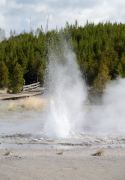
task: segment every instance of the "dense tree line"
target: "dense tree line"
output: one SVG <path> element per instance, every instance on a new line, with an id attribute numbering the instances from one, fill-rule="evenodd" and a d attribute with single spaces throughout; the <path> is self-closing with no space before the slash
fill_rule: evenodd
<path id="1" fill-rule="evenodd" d="M 77 22 L 73 25 L 66 24 L 65 28 L 58 30 L 53 30 L 46 33 L 42 29 L 37 29 L 35 33 L 32 32 L 28 33 L 23 33 L 16 36 L 12 34 L 10 38 L 0 42 L 0 88 L 7 87 L 11 91 L 15 93 L 21 91 L 24 83 L 28 84 L 39 81 L 43 84 L 48 55 L 48 47 L 51 42 L 55 42 L 59 40 L 60 33 L 66 38 L 66 40 L 70 41 L 74 50 L 76 54 L 77 60 L 80 66 L 81 71 L 89 87 L 94 91 L 98 92 L 102 92 L 106 85 L 107 81 L 115 79 L 119 76 L 125 77 L 125 24 L 109 23 L 100 23 L 96 25 L 92 23 L 87 22 L 84 27 L 80 26 L 79 27 Z"/>

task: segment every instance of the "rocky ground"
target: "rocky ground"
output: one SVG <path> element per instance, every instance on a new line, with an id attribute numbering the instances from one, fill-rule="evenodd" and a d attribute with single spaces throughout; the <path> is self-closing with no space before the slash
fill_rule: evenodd
<path id="1" fill-rule="evenodd" d="M 70 149 L 54 148 L 32 148 L 31 146 L 23 148 L 23 145 L 19 144 L 17 148 L 1 148 L 0 153 L 0 180 L 58 180 L 125 180 L 125 148 L 92 148 L 88 147 L 84 148 L 74 148 Z"/>

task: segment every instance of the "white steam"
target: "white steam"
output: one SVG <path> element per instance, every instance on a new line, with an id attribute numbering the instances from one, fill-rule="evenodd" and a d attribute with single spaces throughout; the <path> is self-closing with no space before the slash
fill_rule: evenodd
<path id="1" fill-rule="evenodd" d="M 46 121 L 44 129 L 45 134 L 50 137 L 66 138 L 71 136 L 82 130 L 81 128 L 82 128 L 81 124 L 84 120 L 85 113 L 84 108 L 84 106 L 86 98 L 86 89 L 83 81 L 81 75 L 80 71 L 76 62 L 76 58 L 70 47 L 65 43 L 63 45 L 60 53 L 55 51 L 51 52 L 50 51 L 49 60 L 46 82 L 47 91 L 47 95 L 49 98 L 49 104 L 45 117 Z"/>
<path id="2" fill-rule="evenodd" d="M 86 116 L 86 122 L 85 126 L 87 126 L 90 133 L 94 132 L 94 133 L 98 134 L 96 133 L 114 134 L 112 135 L 119 134 L 125 134 L 125 79 L 119 79 L 114 81 L 113 81 L 109 84 L 108 84 L 103 96 L 102 103 L 101 105 L 96 106 L 92 106 Z"/>
<path id="3" fill-rule="evenodd" d="M 45 120 L 46 120 L 44 128 L 44 132 L 46 136 L 54 138 L 64 138 L 76 136 L 82 133 L 87 134 L 108 134 L 112 135 L 119 134 L 125 134 L 125 79 L 119 79 L 111 82 L 107 87 L 104 92 L 102 99 L 102 103 L 96 105 L 90 104 L 86 104 L 87 96 L 86 87 L 82 79 L 80 71 L 76 62 L 76 58 L 70 47 L 66 44 L 63 44 L 61 51 L 54 50 L 50 52 L 49 57 L 49 62 L 47 71 L 46 84 L 47 91 L 48 103 L 47 109 L 45 115 Z"/>

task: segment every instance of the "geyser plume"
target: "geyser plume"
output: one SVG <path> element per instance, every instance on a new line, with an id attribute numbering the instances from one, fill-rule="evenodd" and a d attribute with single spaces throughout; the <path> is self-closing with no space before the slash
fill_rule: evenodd
<path id="1" fill-rule="evenodd" d="M 46 91 L 48 98 L 49 103 L 48 108 L 47 108 L 45 117 L 46 121 L 44 129 L 45 134 L 49 137 L 62 138 L 66 138 L 71 136 L 75 134 L 81 130 L 81 123 L 84 122 L 84 106 L 86 98 L 86 89 L 83 81 L 81 75 L 79 68 L 76 62 L 76 58 L 70 46 L 66 42 L 60 42 L 56 47 L 49 50 L 49 60 L 46 77 L 46 87 L 47 91 Z"/>
<path id="2" fill-rule="evenodd" d="M 77 63 L 76 62 L 76 58 L 70 46 L 65 42 L 59 44 L 53 48 L 49 49 L 49 61 L 46 76 L 46 94 L 48 98 L 48 105 L 45 114 L 45 119 L 44 132 L 46 136 L 54 138 L 68 138 L 76 136 L 82 133 L 91 134 L 101 134 L 106 135 L 125 134 L 125 113 L 124 109 L 125 105 L 124 99 L 125 95 L 125 79 L 120 79 L 110 82 L 107 86 L 102 97 L 102 103 L 98 104 L 86 104 L 87 96 L 86 87 L 84 83 Z"/>

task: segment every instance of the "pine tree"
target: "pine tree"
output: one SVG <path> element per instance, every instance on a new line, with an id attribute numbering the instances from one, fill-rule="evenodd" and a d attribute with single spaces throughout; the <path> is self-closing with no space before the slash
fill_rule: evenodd
<path id="1" fill-rule="evenodd" d="M 8 83 L 8 69 L 4 62 L 2 60 L 0 63 L 0 88 L 4 88 L 7 87 Z"/>
<path id="2" fill-rule="evenodd" d="M 13 73 L 11 77 L 10 86 L 10 90 L 11 88 L 12 93 L 17 93 L 21 92 L 21 91 L 23 87 L 24 81 L 23 74 L 23 70 L 20 64 L 16 63 L 15 67 L 14 65 Z"/>
<path id="3" fill-rule="evenodd" d="M 110 79 L 109 72 L 109 70 L 106 64 L 105 63 L 101 63 L 100 68 L 99 66 L 99 71 L 97 77 L 95 78 L 94 85 L 94 89 L 98 92 L 102 93 L 105 88 L 106 84 Z"/>

